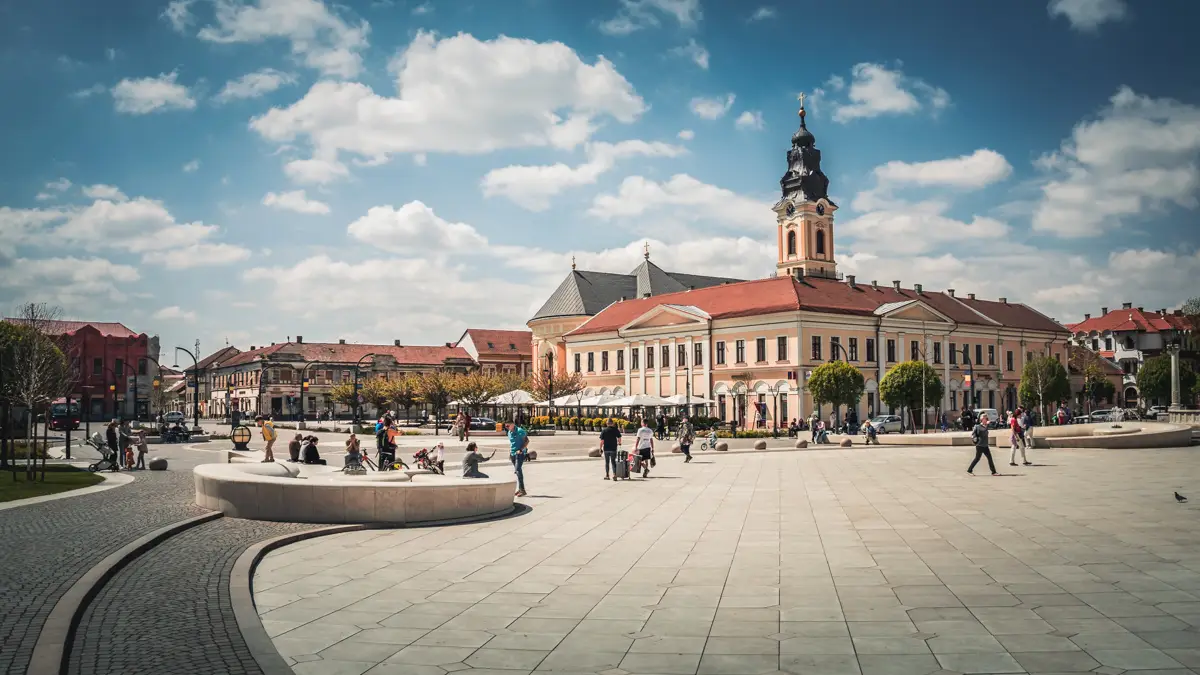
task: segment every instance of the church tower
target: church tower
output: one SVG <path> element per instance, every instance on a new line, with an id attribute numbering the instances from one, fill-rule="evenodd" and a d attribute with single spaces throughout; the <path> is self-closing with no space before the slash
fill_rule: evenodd
<path id="1" fill-rule="evenodd" d="M 792 145 L 787 153 L 788 169 L 780 181 L 782 197 L 772 208 L 777 213 L 778 231 L 778 252 L 777 275 L 795 275 L 802 272 L 807 276 L 837 278 L 834 250 L 833 214 L 838 207 L 827 196 L 829 179 L 820 171 L 821 152 L 815 146 L 815 137 L 806 129 L 804 96 L 800 94 L 800 128 L 792 137 Z"/>

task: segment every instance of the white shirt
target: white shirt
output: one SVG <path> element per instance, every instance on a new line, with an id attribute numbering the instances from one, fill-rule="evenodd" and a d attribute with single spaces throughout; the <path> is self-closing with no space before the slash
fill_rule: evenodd
<path id="1" fill-rule="evenodd" d="M 642 427 L 637 430 L 635 448 L 638 450 L 651 448 L 654 432 L 650 427 Z"/>
<path id="2" fill-rule="evenodd" d="M 435 453 L 436 461 L 444 461 L 444 447 L 440 446 L 435 446 Z"/>

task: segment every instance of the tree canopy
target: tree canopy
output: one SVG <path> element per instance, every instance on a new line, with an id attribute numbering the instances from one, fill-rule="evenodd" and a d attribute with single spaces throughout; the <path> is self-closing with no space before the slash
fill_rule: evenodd
<path id="1" fill-rule="evenodd" d="M 457 400 L 470 410 L 475 411 L 498 395 L 509 390 L 503 389 L 504 384 L 498 376 L 480 371 L 473 371 L 456 377 L 455 387 Z"/>
<path id="2" fill-rule="evenodd" d="M 1026 363 L 1022 375 L 1019 387 L 1019 395 L 1022 405 L 1036 407 L 1042 410 L 1044 419 L 1044 406 L 1049 403 L 1068 400 L 1071 395 L 1069 382 L 1066 369 L 1058 360 L 1049 356 L 1037 356 Z"/>
<path id="3" fill-rule="evenodd" d="M 545 377 L 540 371 L 535 371 L 527 384 L 529 393 L 540 401 L 545 401 L 563 396 L 574 395 L 583 391 L 585 387 L 585 381 L 580 373 L 573 372 L 564 374 L 558 373 L 549 378 Z"/>
<path id="4" fill-rule="evenodd" d="M 837 407 L 856 405 L 861 398 L 865 387 L 865 378 L 859 369 L 843 361 L 831 361 L 823 364 L 815 369 L 808 380 L 807 387 L 811 393 L 814 401 L 818 404 L 830 403 Z"/>
<path id="5" fill-rule="evenodd" d="M 1171 393 L 1171 360 L 1169 355 L 1161 355 L 1146 360 L 1138 372 L 1137 381 L 1140 396 L 1143 400 L 1148 399 L 1169 400 Z M 1196 387 L 1197 379 L 1196 375 L 1185 361 L 1180 361 L 1179 369 L 1180 373 L 1180 391 L 1181 399 L 1185 399 Z"/>
<path id="6" fill-rule="evenodd" d="M 941 401 L 944 391 L 944 386 L 934 367 L 924 361 L 906 361 L 893 366 L 885 375 L 879 386 L 880 400 L 890 406 L 912 409 L 920 409 L 923 399 L 926 405 Z"/>

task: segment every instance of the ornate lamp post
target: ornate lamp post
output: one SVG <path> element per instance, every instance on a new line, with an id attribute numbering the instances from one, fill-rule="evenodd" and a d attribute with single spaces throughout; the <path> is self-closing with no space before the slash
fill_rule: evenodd
<path id="1" fill-rule="evenodd" d="M 309 368 L 317 362 L 308 362 L 302 369 L 300 373 L 299 415 L 297 429 L 305 429 L 305 421 L 304 398 L 308 391 L 310 384 L 306 374 Z"/>
<path id="2" fill-rule="evenodd" d="M 193 432 L 198 431 L 199 427 L 198 419 L 199 413 L 199 380 L 200 374 L 198 366 L 198 360 L 196 354 L 185 348 L 181 347 L 176 347 L 176 358 L 178 351 L 183 351 L 192 358 L 194 363 L 193 372 L 194 381 L 193 392 Z M 177 360 L 175 367 L 178 368 Z"/>
<path id="3" fill-rule="evenodd" d="M 1180 363 L 1180 354 L 1182 347 L 1182 342 L 1177 333 L 1170 338 L 1166 348 L 1170 357 L 1171 369 L 1170 373 L 1171 381 L 1171 397 L 1170 410 L 1179 409 L 1181 402 Z"/>

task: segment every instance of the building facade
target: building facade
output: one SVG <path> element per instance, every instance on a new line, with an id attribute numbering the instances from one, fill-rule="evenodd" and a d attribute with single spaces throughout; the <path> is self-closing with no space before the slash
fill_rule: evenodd
<path id="1" fill-rule="evenodd" d="M 524 377 L 530 376 L 533 371 L 532 333 L 527 331 L 477 329 L 467 329 L 455 344 L 463 349 L 478 365 L 482 372 L 492 374 L 515 374 Z"/>
<path id="2" fill-rule="evenodd" d="M 588 316 L 588 303 L 576 303 L 569 311 L 540 311 L 530 322 L 538 355 L 553 354 L 557 370 L 580 372 L 594 393 L 701 396 L 713 400 L 710 413 L 746 426 L 773 427 L 816 412 L 824 416 L 804 384 L 817 366 L 832 360 L 843 360 L 861 369 L 867 388 L 857 410 L 860 418 L 890 411 L 879 402 L 879 383 L 889 368 L 902 361 L 923 360 L 937 368 L 946 390 L 940 400 L 928 401 L 927 410 L 943 409 L 953 416 L 965 406 L 1004 409 L 1016 408 L 1018 386 L 1025 363 L 1036 355 L 1050 355 L 1066 364 L 1067 329 L 1024 304 L 957 295 L 953 289 L 930 291 L 917 284 L 863 282 L 838 273 L 834 253 L 836 204 L 829 200 L 815 139 L 806 127 L 802 107 L 800 130 L 793 136 L 779 201 L 773 206 L 778 243 L 777 272 L 774 278 L 739 282 L 727 280 L 641 296 L 618 298 Z M 564 286 L 594 274 L 573 271 Z"/>

